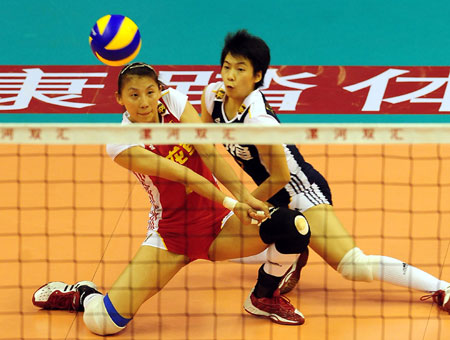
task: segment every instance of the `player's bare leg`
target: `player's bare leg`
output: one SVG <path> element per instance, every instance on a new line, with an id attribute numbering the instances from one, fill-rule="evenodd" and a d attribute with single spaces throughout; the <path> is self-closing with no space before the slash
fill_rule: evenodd
<path id="1" fill-rule="evenodd" d="M 355 247 L 354 240 L 337 218 L 332 209 L 332 206 L 323 204 L 312 207 L 303 213 L 310 225 L 312 231 L 311 235 L 310 246 L 313 249 L 322 257 L 335 269 L 336 269 L 340 261 L 349 250 Z M 283 277 L 279 287 L 282 294 L 287 294 L 296 286 L 300 279 L 302 269 L 306 266 L 310 254 L 307 248 L 289 268 Z"/>
<path id="2" fill-rule="evenodd" d="M 432 292 L 433 301 L 443 310 L 450 311 L 450 303 L 448 303 L 450 294 L 450 285 L 447 281 L 441 280 L 413 266 L 394 258 L 380 255 L 367 255 L 360 249 L 356 247 L 353 239 L 340 222 L 334 212 L 332 206 L 326 205 L 320 205 L 303 212 L 310 224 L 312 232 L 310 247 L 330 265 L 340 273 L 344 278 L 355 281 L 364 281 L 368 282 L 375 280 L 386 282 L 399 286 L 426 292 Z"/>
<path id="3" fill-rule="evenodd" d="M 131 318 L 143 303 L 162 289 L 176 273 L 188 263 L 188 259 L 184 255 L 180 255 L 158 248 L 144 245 L 140 247 L 136 254 L 130 263 L 115 282 L 108 293 L 109 297 L 119 314 L 127 318 Z"/>
<path id="4" fill-rule="evenodd" d="M 287 298 L 281 295 L 278 286 L 286 269 L 278 276 L 270 275 L 262 265 L 258 272 L 258 280 L 256 285 L 252 290 L 244 303 L 244 309 L 249 313 L 254 315 L 268 318 L 277 323 L 289 325 L 302 325 L 305 321 L 304 316 L 291 304 Z M 260 234 L 260 227 L 255 225 L 247 226 L 242 226 L 236 217 L 232 216 L 226 223 L 223 229 L 212 245 L 209 253 L 211 260 L 223 260 L 231 258 L 243 257 L 261 252 L 268 245 L 262 241 L 262 234 Z M 294 223 L 295 213 L 285 218 L 278 220 L 287 224 L 291 224 L 290 229 L 291 233 L 300 235 L 296 227 L 297 221 Z M 276 262 L 276 257 L 284 257 L 290 254 L 282 254 L 277 251 L 274 244 L 270 244 L 269 254 L 275 254 L 271 265 L 276 268 L 278 266 Z M 306 240 L 306 245 L 309 241 L 309 225 L 302 223 L 298 223 Z M 280 211 L 275 216 L 273 224 L 281 225 L 275 221 L 281 217 L 278 216 L 288 216 Z M 289 256 L 298 256 L 295 253 Z M 300 216 L 303 223 L 304 217 Z"/>
<path id="5" fill-rule="evenodd" d="M 81 281 L 74 285 L 68 285 L 62 282 L 51 282 L 39 288 L 33 295 L 33 304 L 40 308 L 51 309 L 61 309 L 79 311 L 85 311 L 83 318 L 86 325 L 92 332 L 101 335 L 115 334 L 123 330 L 142 304 L 148 299 L 162 289 L 173 276 L 186 264 L 188 259 L 183 255 L 174 254 L 162 249 L 148 246 L 141 246 L 135 256 L 116 281 L 110 291 L 105 296 L 96 290 L 95 284 L 89 281 Z"/>
<path id="6" fill-rule="evenodd" d="M 330 265 L 336 270 L 341 260 L 349 250 L 355 247 L 355 242 L 353 238 L 345 228 L 337 217 L 331 205 L 322 204 L 313 207 L 307 210 L 303 213 L 309 222 L 311 230 L 311 234 L 310 247 Z"/>
<path id="7" fill-rule="evenodd" d="M 214 241 L 211 246 L 208 254 L 210 259 L 214 261 L 221 261 L 233 258 L 243 257 L 256 254 L 264 250 L 268 246 L 261 239 L 259 233 L 259 225 L 242 225 L 239 219 L 233 214 L 226 222 L 220 233 Z"/>

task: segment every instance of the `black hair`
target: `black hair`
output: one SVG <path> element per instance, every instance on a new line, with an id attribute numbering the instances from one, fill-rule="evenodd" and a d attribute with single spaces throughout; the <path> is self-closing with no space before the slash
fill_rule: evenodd
<path id="1" fill-rule="evenodd" d="M 136 63 L 129 64 L 123 67 L 119 75 L 118 80 L 118 93 L 121 94 L 122 87 L 124 82 L 124 79 L 128 76 L 132 75 L 141 76 L 148 76 L 152 78 L 161 88 L 165 88 L 165 84 L 160 81 L 157 73 L 155 69 L 150 65 L 145 63 L 139 62 L 134 62 Z"/>
<path id="2" fill-rule="evenodd" d="M 270 63 L 270 50 L 267 44 L 260 38 L 250 34 L 247 30 L 243 29 L 233 33 L 228 33 L 225 39 L 225 43 L 221 55 L 221 67 L 223 65 L 225 58 L 229 53 L 234 56 L 241 56 L 247 58 L 252 64 L 255 74 L 261 70 L 262 76 L 260 81 L 254 85 L 256 89 L 263 85 L 264 77 Z"/>

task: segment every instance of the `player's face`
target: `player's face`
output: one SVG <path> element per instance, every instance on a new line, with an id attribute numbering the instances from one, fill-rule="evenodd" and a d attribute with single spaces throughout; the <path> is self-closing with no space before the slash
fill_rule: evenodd
<path id="1" fill-rule="evenodd" d="M 121 90 L 121 94 L 116 93 L 116 99 L 119 104 L 124 106 L 130 115 L 130 121 L 138 123 L 150 123 L 159 122 L 158 109 L 158 102 L 161 97 L 161 91 L 160 87 L 154 79 L 148 76 L 143 76 L 131 75 L 126 77 Z"/>
<path id="2" fill-rule="evenodd" d="M 222 78 L 225 84 L 225 89 L 227 96 L 236 99 L 240 99 L 242 100 L 250 94 L 255 88 L 255 84 L 261 80 L 262 75 L 260 71 L 255 74 L 253 66 L 250 60 L 242 56 L 234 56 L 228 53 L 224 60 L 221 70 Z"/>

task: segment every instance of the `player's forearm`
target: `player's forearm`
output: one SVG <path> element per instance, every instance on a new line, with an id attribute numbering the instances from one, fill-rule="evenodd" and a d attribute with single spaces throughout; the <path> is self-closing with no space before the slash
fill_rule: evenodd
<path id="1" fill-rule="evenodd" d="M 181 176 L 176 180 L 183 184 L 198 194 L 206 198 L 216 202 L 222 204 L 226 195 L 221 191 L 213 184 L 203 177 L 192 171 L 190 171 L 182 176 Z"/>
<path id="2" fill-rule="evenodd" d="M 208 199 L 216 202 L 222 204 L 226 195 L 215 186 L 215 185 L 205 178 L 187 167 L 180 165 L 174 162 L 163 159 L 161 162 L 161 168 L 157 176 L 182 184 L 198 194 Z M 145 170 L 141 173 L 146 173 Z"/>
<path id="3" fill-rule="evenodd" d="M 278 179 L 269 177 L 268 179 L 267 179 L 256 188 L 251 194 L 256 198 L 262 201 L 266 201 L 268 200 L 283 188 L 283 187 L 289 182 L 284 179 Z"/>
<path id="4" fill-rule="evenodd" d="M 175 162 L 154 154 L 140 147 L 135 146 L 124 151 L 115 158 L 115 162 L 123 167 L 140 174 L 159 177 L 182 184 L 199 194 L 209 199 L 222 204 L 225 194 L 220 191 L 217 187 L 205 178 L 188 168 Z"/>
<path id="5" fill-rule="evenodd" d="M 261 200 L 266 201 L 273 196 L 289 183 L 291 177 L 283 145 L 258 145 L 257 148 L 262 161 L 265 165 L 269 173 L 269 177 L 263 182 L 252 192 L 253 196 Z"/>
<path id="6" fill-rule="evenodd" d="M 248 190 L 239 178 L 228 162 L 221 156 L 217 150 L 214 145 L 206 146 L 195 146 L 205 164 L 211 171 L 218 180 L 222 184 L 240 201 L 245 202 L 250 194 Z"/>

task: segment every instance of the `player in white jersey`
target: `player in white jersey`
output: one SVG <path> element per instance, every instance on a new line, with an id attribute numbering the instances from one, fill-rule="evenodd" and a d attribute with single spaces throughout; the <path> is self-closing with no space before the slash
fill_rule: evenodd
<path id="1" fill-rule="evenodd" d="M 190 262 L 199 259 L 217 261 L 256 254 L 266 248 L 276 248 L 282 257 L 296 258 L 298 253 L 306 250 L 310 237 L 309 225 L 301 213 L 288 209 L 268 209 L 266 204 L 254 198 L 243 185 L 228 163 L 220 156 L 213 145 L 189 145 L 185 144 L 163 145 L 113 144 L 107 146 L 107 151 L 115 162 L 134 173 L 148 193 L 151 204 L 147 236 L 135 255 L 105 296 L 97 291 L 94 283 L 85 280 L 70 286 L 61 282 L 50 282 L 39 288 L 33 295 L 33 304 L 44 309 L 70 309 L 85 312 L 83 318 L 86 325 L 92 332 L 101 335 L 118 333 L 127 325 L 143 303 L 158 292 L 182 268 Z M 123 118 L 123 125 L 137 123 L 201 123 L 200 117 L 184 95 L 173 89 L 164 89 L 153 67 L 142 63 L 134 63 L 123 68 L 119 76 L 117 101 L 126 108 Z M 261 282 L 259 278 L 254 290 L 269 292 L 269 296 L 258 306 L 251 310 L 252 314 L 269 318 L 279 324 L 300 325 L 304 323 L 304 316 L 285 298 L 280 296 L 277 285 L 272 282 Z M 215 178 L 223 182 L 226 187 L 239 201 L 226 196 L 218 187 Z"/>
<path id="2" fill-rule="evenodd" d="M 379 280 L 397 285 L 431 293 L 430 297 L 445 311 L 450 312 L 450 288 L 448 283 L 401 261 L 390 257 L 364 254 L 356 245 L 355 241 L 338 219 L 333 209 L 330 189 L 324 177 L 305 161 L 296 147 L 287 145 L 234 145 L 225 145 L 235 160 L 253 179 L 258 186 L 252 193 L 255 197 L 264 201 L 268 201 L 276 206 L 286 206 L 301 211 L 308 219 L 312 232 L 310 247 L 346 279 L 357 281 L 366 281 Z M 277 117 L 259 89 L 263 84 L 263 79 L 270 62 L 270 51 L 266 43 L 261 39 L 243 30 L 227 35 L 221 57 L 221 68 L 222 82 L 210 84 L 205 88 L 202 98 L 202 121 L 209 122 L 236 124 L 263 124 L 274 126 L 279 124 Z M 294 287 L 300 276 L 300 270 L 306 261 L 301 256 L 284 278 L 280 285 L 283 292 L 287 292 Z M 245 263 L 265 258 L 266 253 L 262 253 L 258 256 L 239 260 Z"/>

